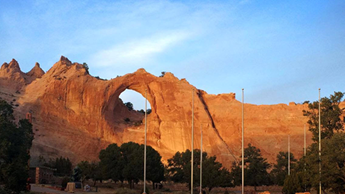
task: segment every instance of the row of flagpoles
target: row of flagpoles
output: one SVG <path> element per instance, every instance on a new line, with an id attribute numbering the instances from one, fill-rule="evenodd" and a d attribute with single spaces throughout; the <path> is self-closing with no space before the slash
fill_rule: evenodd
<path id="1" fill-rule="evenodd" d="M 193 88 L 192 97 L 192 130 L 191 153 L 191 194 L 193 194 L 193 173 L 194 143 L 194 95 L 195 91 Z M 241 187 L 242 189 L 242 194 L 244 194 L 244 89 L 242 89 L 242 158 L 242 183 Z M 146 156 L 147 134 L 147 90 L 145 90 L 145 135 L 144 158 L 144 183 L 143 194 L 146 194 Z M 319 89 L 319 194 L 321 194 L 322 189 L 321 188 L 321 111 L 320 90 L 322 89 Z M 200 194 L 202 194 L 202 126 L 200 126 L 201 135 L 200 156 Z M 288 135 L 288 175 L 290 175 L 290 135 Z M 306 133 L 305 124 L 304 127 L 304 156 L 306 156 Z"/>

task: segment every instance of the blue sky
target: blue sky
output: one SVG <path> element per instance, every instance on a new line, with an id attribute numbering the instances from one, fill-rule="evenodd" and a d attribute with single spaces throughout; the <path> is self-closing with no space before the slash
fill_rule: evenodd
<path id="1" fill-rule="evenodd" d="M 109 79 L 144 68 L 149 72 L 158 76 L 163 71 L 172 72 L 178 78 L 186 78 L 191 84 L 212 94 L 236 92 L 236 99 L 241 99 L 241 89 L 245 87 L 245 102 L 256 104 L 271 104 L 317 100 L 319 87 L 323 96 L 328 96 L 335 91 L 345 92 L 344 82 L 345 62 L 345 0 L 325 1 L 282 1 L 268 0 L 264 1 L 246 0 L 212 1 L 161 1 L 157 0 L 127 1 L 75 1 L 71 0 L 53 1 L 14 1 L 0 0 L 0 63 L 9 62 L 13 57 L 17 60 L 24 72 L 29 71 L 37 61 L 46 72 L 63 55 L 76 62 L 89 64 L 91 75 Z M 120 96 L 126 101 L 133 101 L 135 108 L 142 109 L 143 99 L 132 93 L 127 92 Z"/>

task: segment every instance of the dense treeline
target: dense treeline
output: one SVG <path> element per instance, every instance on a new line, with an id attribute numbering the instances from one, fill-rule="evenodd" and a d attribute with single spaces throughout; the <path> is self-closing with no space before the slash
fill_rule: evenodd
<path id="1" fill-rule="evenodd" d="M 216 156 L 208 156 L 206 152 L 202 152 L 202 165 L 203 173 L 202 184 L 202 188 L 206 188 L 210 191 L 215 187 L 219 187 L 232 186 L 230 182 L 229 183 L 230 178 L 230 174 L 227 169 L 223 168 L 222 164 L 216 161 Z M 188 183 L 188 187 L 190 190 L 191 180 L 191 150 L 187 150 L 181 153 L 177 152 L 172 158 L 168 160 L 167 173 L 168 171 L 167 177 L 171 180 L 175 182 Z M 193 186 L 199 186 L 200 182 L 200 150 L 196 149 L 194 150 L 193 171 Z"/>
<path id="2" fill-rule="evenodd" d="M 54 160 L 55 159 L 49 159 L 49 160 L 47 163 L 44 157 L 40 156 L 39 159 L 39 163 L 40 165 L 54 169 L 54 176 L 70 176 L 72 173 L 72 163 L 69 159 L 69 158 L 58 157 Z"/>
<path id="3" fill-rule="evenodd" d="M 105 149 L 101 150 L 99 157 L 100 161 L 99 163 L 84 161 L 80 162 L 78 165 L 81 171 L 82 176 L 82 180 L 90 179 L 97 180 L 104 180 L 111 179 L 116 182 L 118 181 L 122 182 L 126 180 L 130 184 L 130 188 L 134 188 L 134 183 L 138 183 L 140 179 L 143 180 L 144 174 L 143 175 L 144 167 L 144 145 L 140 145 L 136 143 L 132 142 L 121 144 L 120 148 L 117 144 L 111 144 Z M 164 166 L 161 161 L 161 157 L 159 153 L 150 146 L 147 146 L 147 164 L 146 162 L 147 170 L 146 179 L 154 184 L 164 180 Z"/>

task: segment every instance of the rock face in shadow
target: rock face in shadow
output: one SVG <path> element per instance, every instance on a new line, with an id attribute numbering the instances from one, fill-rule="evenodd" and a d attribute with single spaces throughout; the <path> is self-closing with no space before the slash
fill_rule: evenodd
<path id="1" fill-rule="evenodd" d="M 171 73 L 167 73 L 162 77 L 157 77 L 141 69 L 129 74 L 109 80 L 98 79 L 88 74 L 83 65 L 71 62 L 66 57 L 63 57 L 45 74 L 38 64 L 28 73 L 21 72 L 18 63 L 14 60 L 2 66 L 0 72 L 0 97 L 10 101 L 15 99 L 18 104 L 15 108 L 15 113 L 18 118 L 23 118 L 27 112 L 31 113 L 35 137 L 31 152 L 34 164 L 40 155 L 50 158 L 61 156 L 68 157 L 75 163 L 84 160 L 97 160 L 99 151 L 111 143 L 120 144 L 131 141 L 144 144 L 144 115 L 136 111 L 129 111 L 119 98 L 120 94 L 127 89 L 133 90 L 145 96 L 151 105 L 152 113 L 148 115 L 148 143 L 162 155 L 165 161 L 178 151 L 184 151 L 191 148 L 192 120 L 192 108 L 194 104 L 194 148 L 200 148 L 200 127 L 203 131 L 203 149 L 211 155 L 216 155 L 219 161 L 228 168 L 235 159 L 239 160 L 241 155 L 241 111 L 242 103 L 236 100 L 234 93 L 214 95 L 209 94 L 196 88 L 183 79 L 178 79 Z M 249 143 L 260 148 L 265 157 L 272 163 L 279 151 L 287 151 L 287 136 L 291 133 L 291 151 L 299 158 L 303 152 L 303 127 L 307 120 L 302 114 L 302 110 L 308 107 L 304 105 L 297 105 L 293 104 L 263 105 L 245 104 L 245 146 Z M 308 144 L 311 144 L 311 135 L 308 131 Z"/>

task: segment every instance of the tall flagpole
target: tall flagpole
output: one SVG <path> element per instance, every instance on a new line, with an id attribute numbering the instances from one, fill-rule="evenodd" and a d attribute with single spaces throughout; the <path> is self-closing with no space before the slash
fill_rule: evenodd
<path id="1" fill-rule="evenodd" d="M 304 179 L 305 181 L 306 171 L 306 164 L 305 160 L 306 154 L 306 126 L 304 123 Z M 306 183 L 305 185 L 305 193 L 306 191 Z"/>
<path id="2" fill-rule="evenodd" d="M 194 165 L 193 160 L 194 156 L 193 152 L 194 146 L 194 89 L 193 87 L 192 98 L 192 134 L 191 149 L 192 149 L 191 152 L 191 194 L 193 194 L 193 163 Z"/>
<path id="3" fill-rule="evenodd" d="M 242 87 L 242 194 L 244 194 L 244 90 Z"/>
<path id="4" fill-rule="evenodd" d="M 147 137 L 147 91 L 145 88 L 145 140 L 144 145 L 145 143 L 144 150 L 144 187 L 143 194 L 147 193 L 146 192 L 146 153 Z"/>
<path id="5" fill-rule="evenodd" d="M 306 126 L 304 123 L 304 156 L 306 156 Z"/>
<path id="6" fill-rule="evenodd" d="M 202 127 L 202 125 L 200 125 L 201 136 L 200 155 L 200 194 L 202 194 L 202 156 L 203 150 L 202 151 L 203 142 L 202 144 L 203 140 Z"/>
<path id="7" fill-rule="evenodd" d="M 320 92 L 321 89 L 319 87 L 319 194 L 321 194 L 322 189 L 321 188 L 321 107 Z"/>
<path id="8" fill-rule="evenodd" d="M 290 176 L 290 135 L 288 135 L 288 176 Z"/>

